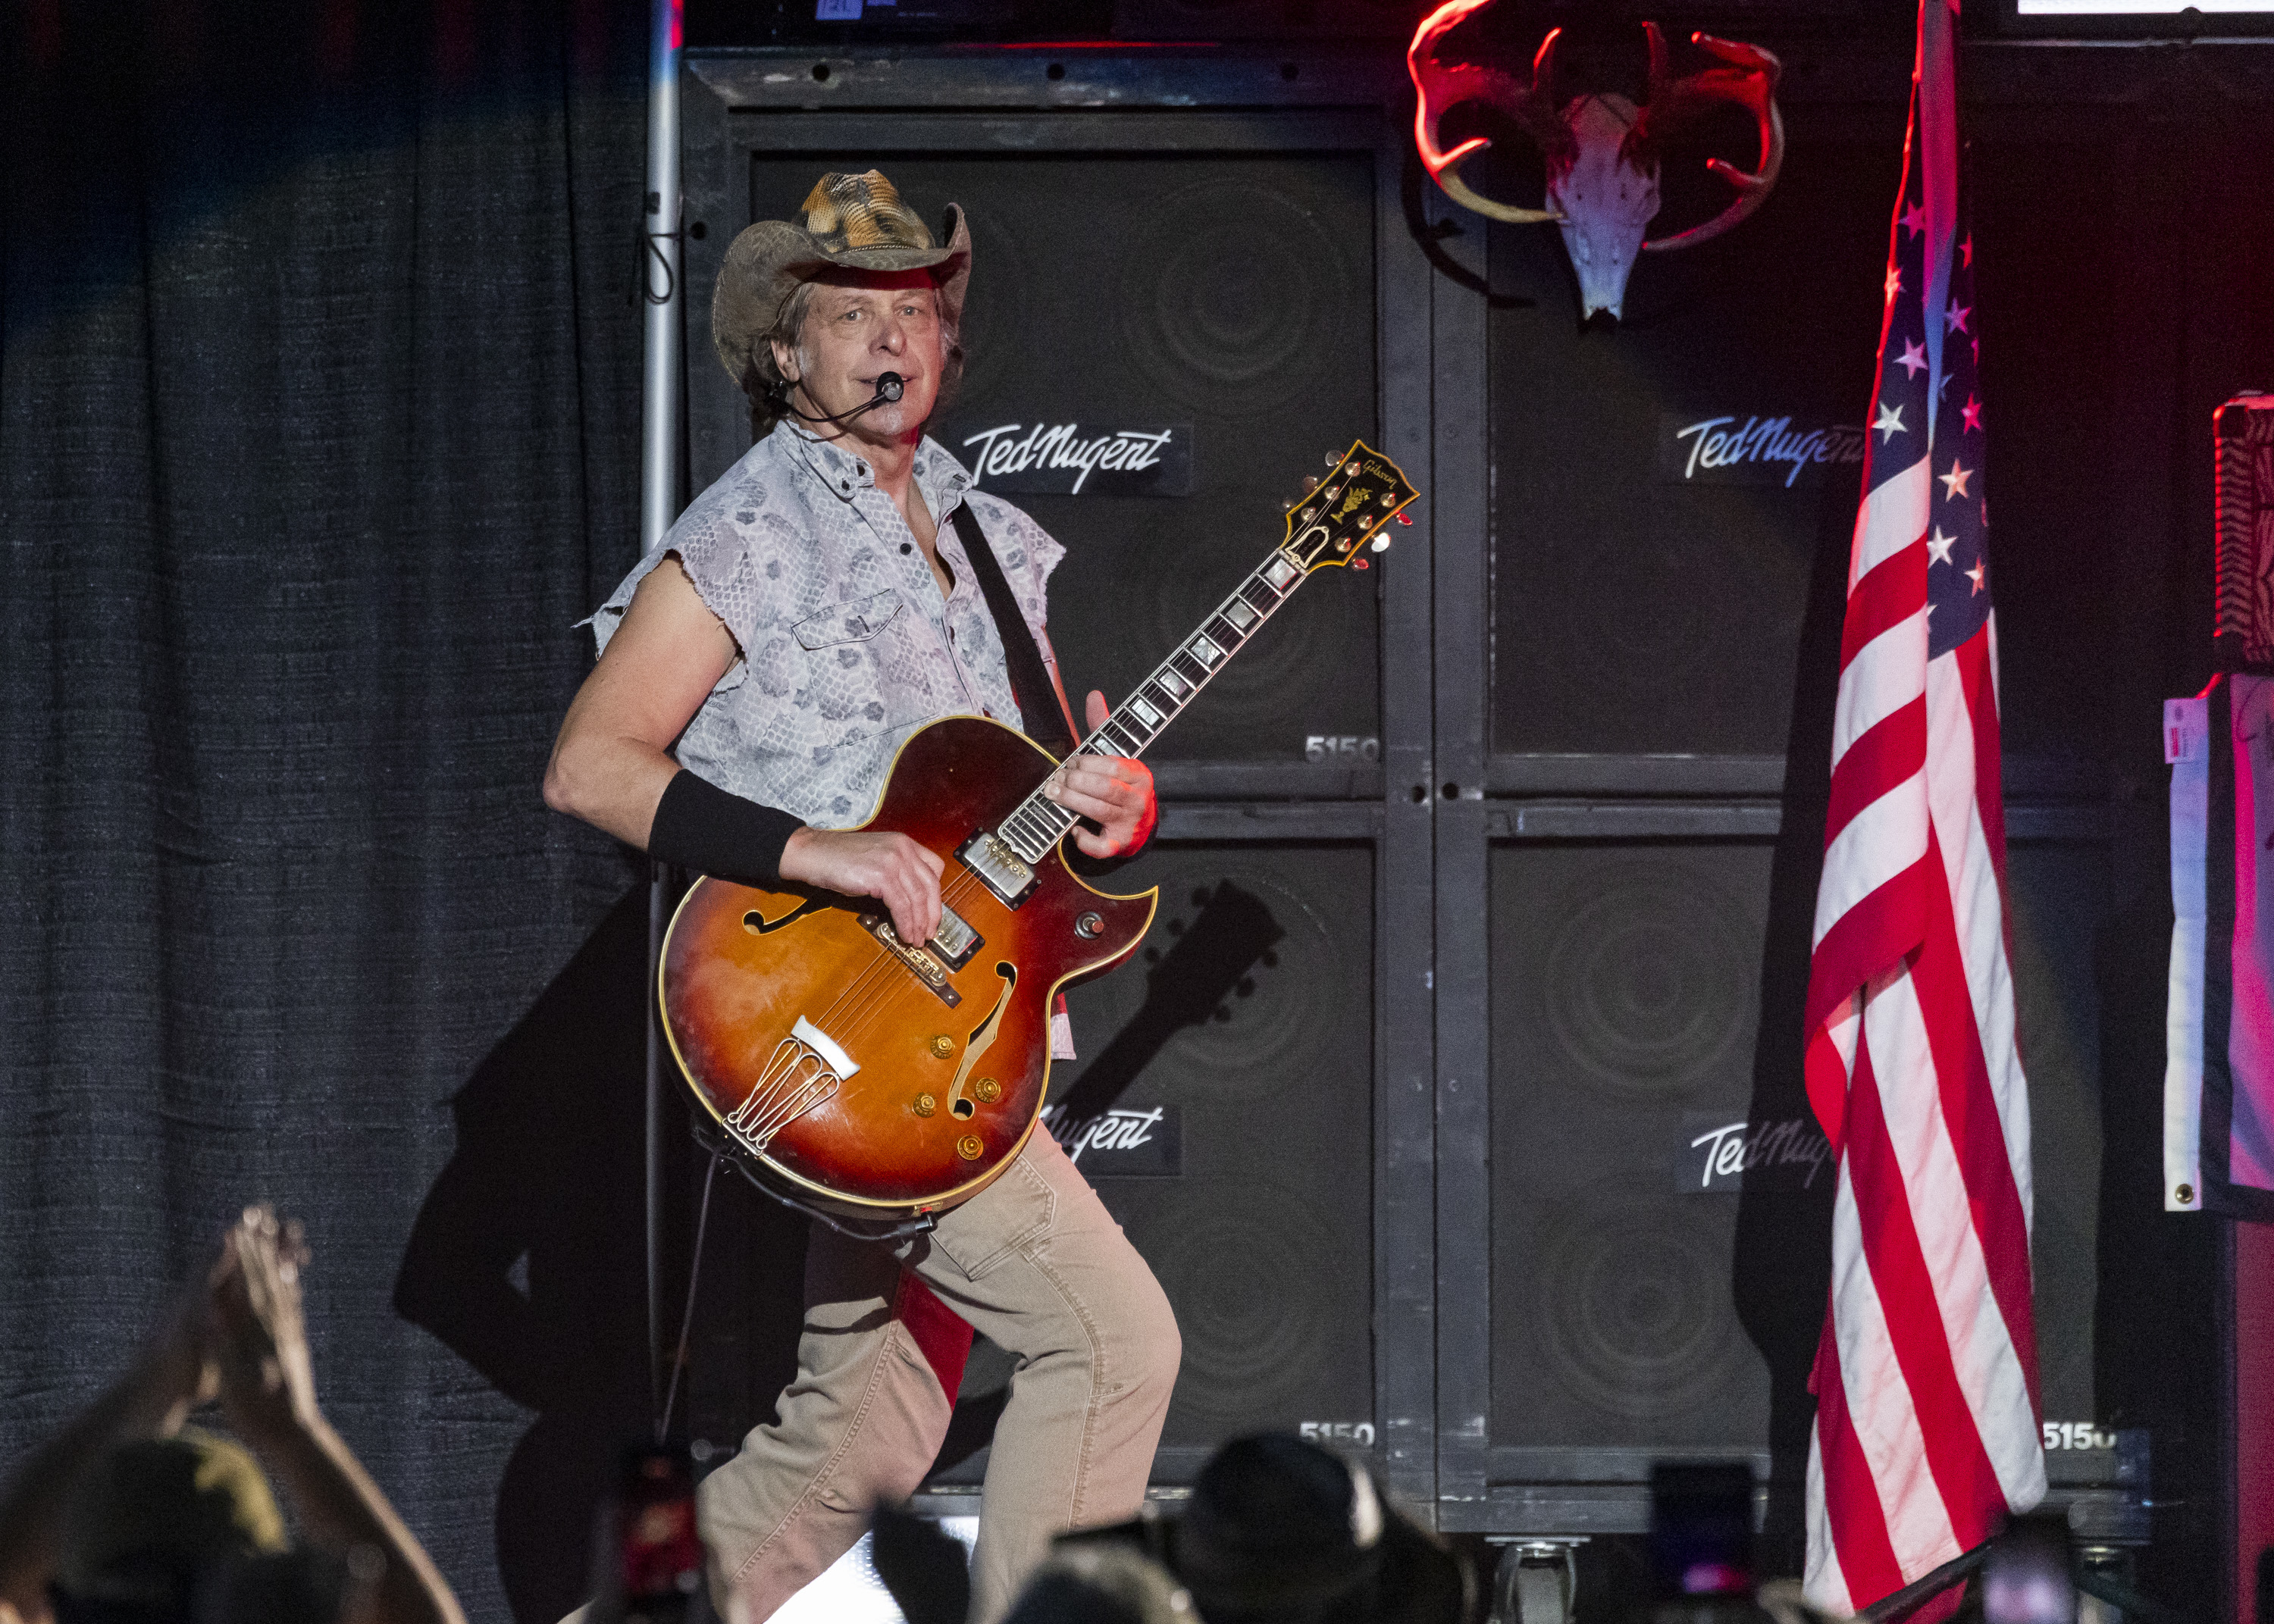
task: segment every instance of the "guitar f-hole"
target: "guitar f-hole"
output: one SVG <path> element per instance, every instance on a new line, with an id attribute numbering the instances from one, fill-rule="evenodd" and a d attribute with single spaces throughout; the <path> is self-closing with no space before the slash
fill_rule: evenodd
<path id="1" fill-rule="evenodd" d="M 793 909 L 772 921 L 766 920 L 760 910 L 752 909 L 745 913 L 742 922 L 744 929 L 752 935 L 763 936 L 782 929 L 809 914 L 820 911 L 827 905 L 817 898 L 807 898 Z"/>
<path id="2" fill-rule="evenodd" d="M 949 1093 L 949 1109 L 957 1118 L 967 1119 L 975 1113 L 976 1104 L 964 1094 L 965 1085 L 977 1061 L 993 1043 L 1018 979 L 1018 968 L 1008 961 L 998 961 L 993 968 L 1004 984 L 989 1018 L 972 1031 Z"/>

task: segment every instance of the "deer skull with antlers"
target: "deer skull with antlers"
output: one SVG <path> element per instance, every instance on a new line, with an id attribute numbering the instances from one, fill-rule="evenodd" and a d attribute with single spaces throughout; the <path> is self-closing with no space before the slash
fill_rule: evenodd
<path id="1" fill-rule="evenodd" d="M 1439 48 L 1450 30 L 1494 0 L 1449 0 L 1422 21 L 1409 48 L 1408 64 L 1418 94 L 1415 141 L 1425 167 L 1450 198 L 1481 214 L 1515 223 L 1558 222 L 1580 285 L 1584 320 L 1600 309 L 1620 317 L 1626 282 L 1639 251 L 1668 251 L 1693 246 L 1728 231 L 1759 207 L 1776 181 L 1784 152 L 1783 127 L 1773 94 L 1781 67 L 1775 55 L 1757 47 L 1697 34 L 1691 40 L 1719 64 L 1678 79 L 1670 75 L 1665 41 L 1655 23 L 1644 23 L 1649 52 L 1648 90 L 1642 106 L 1614 94 L 1585 94 L 1558 106 L 1554 86 L 1554 56 L 1560 29 L 1549 32 L 1537 51 L 1529 86 L 1496 67 L 1442 58 Z M 1645 240 L 1645 229 L 1659 209 L 1660 150 L 1673 132 L 1727 102 L 1753 113 L 1761 141 L 1758 169 L 1749 173 L 1717 158 L 1707 168 L 1736 188 L 1737 197 L 1713 219 L 1675 235 Z M 1457 172 L 1462 162 L 1491 143 L 1475 136 L 1446 151 L 1437 141 L 1438 120 L 1450 106 L 1480 100 L 1510 117 L 1540 147 L 1547 166 L 1546 208 L 1521 208 L 1484 198 L 1466 184 Z"/>

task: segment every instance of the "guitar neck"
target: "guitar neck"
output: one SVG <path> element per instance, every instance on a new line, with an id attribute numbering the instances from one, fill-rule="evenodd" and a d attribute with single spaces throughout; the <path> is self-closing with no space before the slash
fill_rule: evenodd
<path id="1" fill-rule="evenodd" d="M 1307 577 L 1306 570 L 1280 549 L 1274 549 L 1096 730 L 1076 746 L 1074 753 L 1138 758 Z M 1074 825 L 1078 816 L 1046 798 L 1038 787 L 1000 824 L 995 833 L 1028 864 L 1037 861 Z"/>

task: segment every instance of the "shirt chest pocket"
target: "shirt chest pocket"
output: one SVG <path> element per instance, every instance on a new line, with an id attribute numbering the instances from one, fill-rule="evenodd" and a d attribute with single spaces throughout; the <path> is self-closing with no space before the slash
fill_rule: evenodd
<path id="1" fill-rule="evenodd" d="M 896 590 L 889 588 L 877 593 L 838 603 L 794 624 L 790 629 L 799 644 L 809 651 L 818 651 L 843 645 L 868 642 L 888 627 L 904 612 L 905 605 Z"/>

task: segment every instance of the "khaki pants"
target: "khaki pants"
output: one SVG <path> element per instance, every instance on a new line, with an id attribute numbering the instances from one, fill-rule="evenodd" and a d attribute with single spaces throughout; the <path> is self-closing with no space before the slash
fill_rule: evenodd
<path id="1" fill-rule="evenodd" d="M 1038 1126 L 1020 1158 L 994 1184 L 916 1240 L 857 1243 L 817 1222 L 810 1241 L 798 1373 L 779 1400 L 779 1422 L 751 1431 L 736 1457 L 708 1476 L 698 1491 L 699 1527 L 710 1553 L 712 1602 L 727 1624 L 758 1624 L 859 1539 L 875 1502 L 904 1500 L 918 1487 L 945 1433 L 953 1402 L 894 1307 L 904 1268 L 922 1279 L 949 1308 L 1018 1361 L 990 1455 L 973 1574 L 973 1624 L 998 1620 L 1057 1532 L 1129 1518 L 1140 1507 L 1178 1365 L 1181 1342 L 1169 1304 L 1145 1263 L 1047 1132 Z"/>

